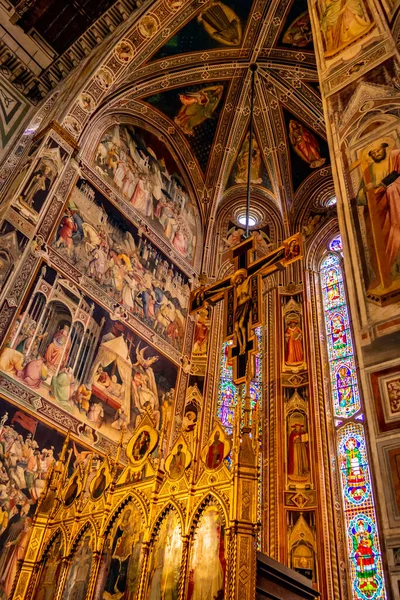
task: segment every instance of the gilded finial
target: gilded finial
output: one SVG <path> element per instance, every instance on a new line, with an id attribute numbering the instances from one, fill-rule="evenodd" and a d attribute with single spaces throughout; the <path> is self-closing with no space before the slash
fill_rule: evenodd
<path id="1" fill-rule="evenodd" d="M 59 459 L 62 462 L 64 462 L 65 458 L 68 448 L 70 440 L 71 435 L 71 430 L 69 429 L 67 433 L 66 437 L 63 444 L 61 453 Z"/>
<path id="2" fill-rule="evenodd" d="M 126 428 L 125 424 L 122 424 L 121 429 L 120 437 L 118 445 L 114 464 L 113 473 L 114 477 L 117 471 L 123 446 L 123 442 L 126 430 Z"/>

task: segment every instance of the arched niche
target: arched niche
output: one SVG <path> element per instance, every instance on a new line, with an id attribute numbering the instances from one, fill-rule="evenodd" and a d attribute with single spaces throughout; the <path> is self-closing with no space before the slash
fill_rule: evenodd
<path id="1" fill-rule="evenodd" d="M 213 598 L 223 598 L 228 576 L 227 567 L 229 550 L 228 545 L 228 538 L 226 530 L 227 524 L 227 517 L 226 512 L 218 500 L 209 494 L 201 503 L 195 512 L 191 525 L 192 541 L 188 564 L 186 599 L 208 597 Z"/>
<path id="2" fill-rule="evenodd" d="M 294 199 L 294 207 L 293 232 L 300 231 L 303 235 L 305 241 L 309 238 L 328 220 L 336 215 L 336 197 L 334 185 L 330 168 L 327 168 L 328 173 L 322 177 L 320 172 L 314 173 L 310 176 L 299 186 Z"/>
<path id="3" fill-rule="evenodd" d="M 147 572 L 146 587 L 148 600 L 155 600 L 160 597 L 173 598 L 177 597 L 181 573 L 181 568 L 183 548 L 182 535 L 182 523 L 180 515 L 174 506 L 168 505 L 159 516 L 156 522 L 152 535 L 152 544 Z"/>
<path id="4" fill-rule="evenodd" d="M 138 223 L 149 227 L 184 260 L 195 268 L 199 266 L 201 260 L 203 235 L 201 215 L 190 179 L 179 159 L 178 154 L 168 140 L 168 135 L 142 120 L 126 114 L 110 114 L 100 116 L 88 124 L 82 139 L 81 158 L 85 161 L 105 185 L 101 190 L 108 196 L 117 194 L 120 199 L 136 212 Z"/>
<path id="5" fill-rule="evenodd" d="M 92 524 L 88 521 L 80 530 L 72 543 L 70 555 L 70 561 L 67 572 L 62 596 L 62 600 L 67 600 L 70 598 L 75 598 L 83 600 L 86 596 L 89 586 L 93 564 L 93 560 L 97 545 L 97 537 Z"/>
<path id="6" fill-rule="evenodd" d="M 43 552 L 41 559 L 42 567 L 40 571 L 35 590 L 31 600 L 50 600 L 55 597 L 61 573 L 62 564 L 62 560 L 65 553 L 65 542 L 63 533 L 59 528 L 49 541 Z"/>
<path id="7" fill-rule="evenodd" d="M 105 598 L 118 597 L 135 598 L 139 584 L 143 559 L 142 546 L 145 533 L 146 523 L 141 506 L 136 497 L 131 494 L 119 506 L 113 514 L 107 528 L 94 597 L 95 600 Z"/>

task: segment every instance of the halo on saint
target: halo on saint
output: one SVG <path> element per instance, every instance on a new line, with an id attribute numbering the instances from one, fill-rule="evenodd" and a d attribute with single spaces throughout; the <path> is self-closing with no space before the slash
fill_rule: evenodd
<path id="1" fill-rule="evenodd" d="M 149 413 L 150 411 L 145 414 L 128 443 L 126 449 L 126 455 L 129 460 L 132 470 L 141 469 L 148 456 L 154 449 L 158 443 L 159 435 L 154 426 L 154 422 Z"/>
<path id="2" fill-rule="evenodd" d="M 207 469 L 213 470 L 218 468 L 223 463 L 224 459 L 228 456 L 231 449 L 231 443 L 222 425 L 217 421 L 212 431 L 208 441 L 201 453 L 201 458 Z"/>
<path id="3" fill-rule="evenodd" d="M 189 447 L 183 435 L 180 435 L 176 441 L 170 453 L 165 460 L 165 470 L 171 480 L 179 480 L 183 475 L 185 471 L 190 465 L 192 458 L 192 454 L 189 449 Z"/>

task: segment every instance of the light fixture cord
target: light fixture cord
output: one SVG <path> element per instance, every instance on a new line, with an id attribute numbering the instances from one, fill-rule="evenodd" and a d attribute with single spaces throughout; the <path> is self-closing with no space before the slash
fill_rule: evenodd
<path id="1" fill-rule="evenodd" d="M 247 193 L 246 212 L 246 230 L 245 235 L 247 239 L 249 236 L 249 225 L 250 211 L 251 189 L 251 176 L 252 158 L 253 136 L 253 118 L 254 102 L 255 80 L 255 73 L 257 69 L 257 64 L 251 64 L 250 69 L 252 74 L 251 79 L 251 89 L 250 112 L 250 119 L 249 142 L 248 169 Z"/>

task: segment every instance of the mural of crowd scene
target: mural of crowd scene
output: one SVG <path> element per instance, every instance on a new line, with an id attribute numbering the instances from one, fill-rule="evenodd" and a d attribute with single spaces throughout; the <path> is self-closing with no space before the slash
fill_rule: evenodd
<path id="1" fill-rule="evenodd" d="M 212 145 L 217 127 L 219 115 L 223 102 L 225 87 L 223 83 L 215 82 L 208 85 L 196 85 L 170 90 L 148 97 L 146 101 L 169 117 L 183 133 L 195 154 L 202 170 L 206 171 Z"/>
<path id="2" fill-rule="evenodd" d="M 211 505 L 205 510 L 200 519 L 198 527 L 195 534 L 190 563 L 189 570 L 188 600 L 195 600 L 205 598 L 210 598 L 223 600 L 224 596 L 225 577 L 226 569 L 225 546 L 225 535 L 223 526 L 221 516 L 216 506 Z"/>
<path id="3" fill-rule="evenodd" d="M 304 0 L 297 0 L 292 6 L 288 15 L 286 22 L 290 24 L 282 33 L 280 41 L 280 45 L 287 46 L 294 48 L 312 49 L 312 33 L 309 13 L 308 12 L 307 2 Z"/>
<path id="4" fill-rule="evenodd" d="M 96 190 L 80 179 L 72 194 L 53 241 L 53 247 L 77 268 L 95 281 L 121 305 L 153 329 L 176 348 L 182 347 L 190 291 L 187 277 L 181 273 L 165 255 L 145 237 L 139 235 L 137 228 L 119 214 L 113 206 Z"/>
<path id="5" fill-rule="evenodd" d="M 34 224 L 37 222 L 39 214 L 53 186 L 55 181 L 60 174 L 65 164 L 67 156 L 67 152 L 58 145 L 54 140 L 50 139 L 42 151 L 40 156 L 37 160 L 29 177 L 14 203 L 14 209 L 29 221 Z M 28 161 L 24 167 L 30 166 Z"/>
<path id="6" fill-rule="evenodd" d="M 400 236 L 399 232 L 400 218 L 397 207 L 400 197 L 400 143 L 397 132 L 389 136 L 385 136 L 369 144 L 359 152 L 359 159 L 357 163 L 360 182 L 356 198 L 356 217 L 359 221 L 363 234 L 361 239 L 364 247 L 364 256 L 367 290 L 376 294 L 383 293 L 400 285 Z"/>
<path id="7" fill-rule="evenodd" d="M 340 0 L 318 0 L 317 4 L 317 8 L 319 12 L 321 28 L 325 53 L 325 58 L 330 58 L 352 45 L 367 34 L 373 29 L 374 24 L 368 4 L 365 0 L 354 0 L 344 3 Z"/>
<path id="8" fill-rule="evenodd" d="M 4 288 L 28 243 L 28 239 L 22 233 L 17 230 L 8 222 L 4 220 L 0 226 L 0 291 Z"/>
<path id="9" fill-rule="evenodd" d="M 164 46 L 153 56 L 154 60 L 178 54 L 182 52 L 199 52 L 218 47 L 238 47 L 242 44 L 244 30 L 249 11 L 251 5 L 240 0 L 230 0 L 226 3 L 215 0 L 210 3 L 192 20 L 174 36 L 168 40 Z"/>
<path id="10" fill-rule="evenodd" d="M 270 235 L 270 229 L 268 225 L 260 229 L 254 229 L 250 230 L 251 237 L 254 238 L 255 242 L 257 257 L 267 254 L 271 250 L 272 246 Z M 226 235 L 222 240 L 224 250 L 232 248 L 244 240 L 245 230 L 245 226 L 239 226 L 233 222 L 229 222 Z"/>
<path id="11" fill-rule="evenodd" d="M 302 123 L 295 117 L 285 111 L 284 112 L 291 158 L 293 187 L 295 191 L 307 177 L 312 173 L 312 170 L 320 168 L 329 162 L 329 152 L 327 142 L 321 138 Z"/>
<path id="12" fill-rule="evenodd" d="M 239 151 L 232 169 L 228 182 L 228 187 L 238 184 L 247 184 L 248 178 L 248 166 L 250 142 L 250 133 L 248 132 L 245 137 Z M 265 187 L 268 189 L 272 190 L 272 186 L 269 175 L 263 161 L 257 139 L 253 137 L 252 148 L 251 173 L 251 183 Z"/>
<path id="13" fill-rule="evenodd" d="M 131 502 L 118 517 L 106 541 L 103 552 L 98 581 L 99 586 L 95 593 L 96 600 L 132 600 L 136 597 L 140 577 L 142 556 L 141 552 L 144 533 L 144 526 L 140 510 Z"/>
<path id="14" fill-rule="evenodd" d="M 131 125 L 115 125 L 105 132 L 96 150 L 95 161 L 96 169 L 106 181 L 116 187 L 129 204 L 159 232 L 164 236 L 171 245 L 181 256 L 190 261 L 194 259 L 197 240 L 196 235 L 196 223 L 199 217 L 197 209 L 189 197 L 176 164 L 166 147 L 157 137 L 146 131 Z"/>
<path id="15" fill-rule="evenodd" d="M 149 347 L 132 331 L 110 316 L 106 311 L 83 296 L 79 290 L 52 270 L 43 269 L 16 322 L 7 344 L 0 356 L 0 370 L 21 383 L 58 407 L 81 421 L 81 438 L 91 443 L 98 441 L 97 431 L 118 442 L 122 426 L 132 431 L 146 411 L 146 406 L 151 408 L 157 429 L 161 426 L 173 399 L 177 372 L 177 368 L 165 358 Z"/>
<path id="16" fill-rule="evenodd" d="M 7 600 L 10 595 L 19 560 L 24 556 L 38 499 L 44 487 L 46 476 L 50 467 L 61 451 L 65 436 L 50 428 L 21 409 L 0 398 L 0 600 Z M 79 447 L 74 446 L 73 463 L 80 451 Z"/>
<path id="17" fill-rule="evenodd" d="M 153 546 L 151 555 L 146 600 L 159 600 L 162 598 L 167 598 L 174 600 L 178 599 L 178 592 L 182 553 L 182 548 L 181 527 L 176 512 L 171 509 L 164 518 L 159 528 L 158 533 Z"/>

